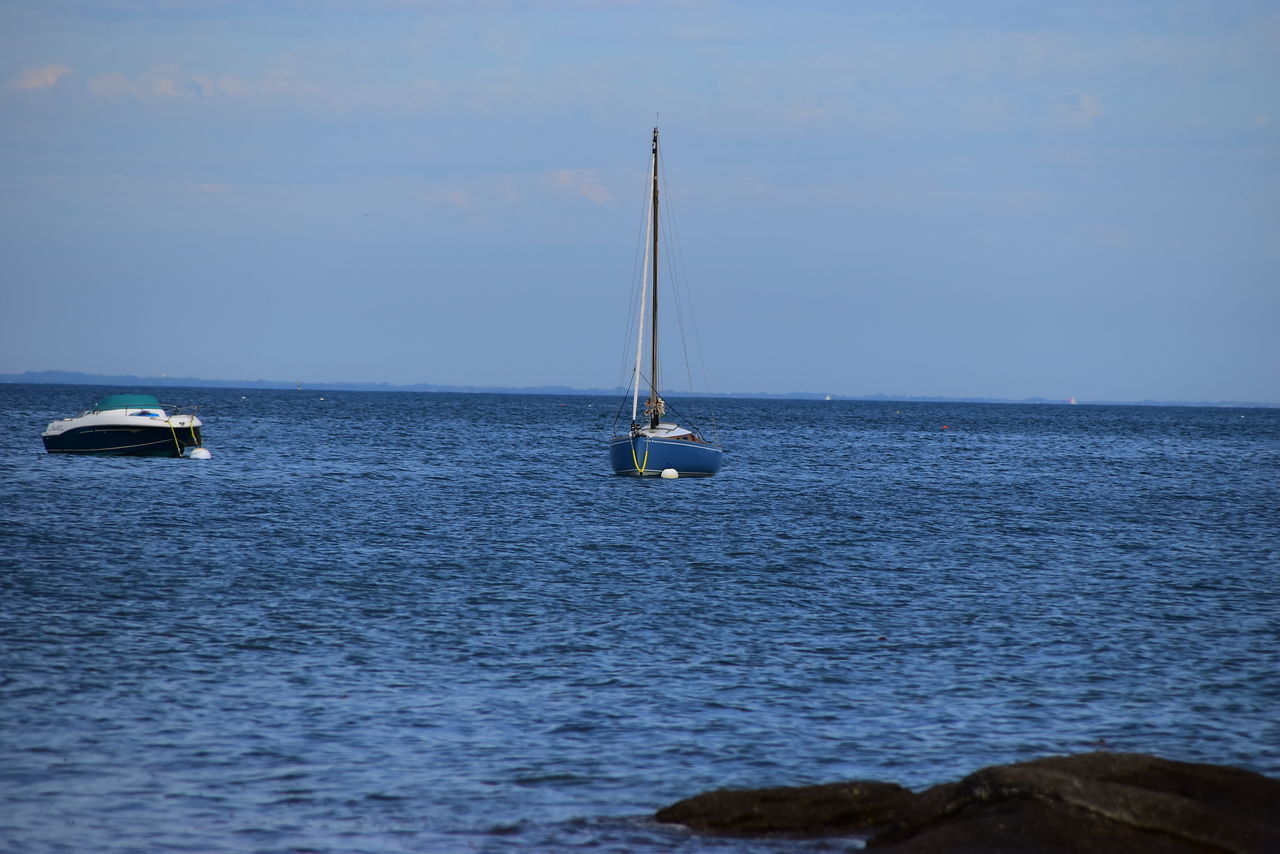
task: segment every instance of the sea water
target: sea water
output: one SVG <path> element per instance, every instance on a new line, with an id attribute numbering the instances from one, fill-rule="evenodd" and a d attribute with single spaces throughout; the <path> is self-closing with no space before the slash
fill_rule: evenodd
<path id="1" fill-rule="evenodd" d="M 1276 409 L 730 400 L 712 401 L 726 462 L 716 478 L 642 481 L 611 476 L 605 447 L 617 402 L 603 397 L 166 389 L 163 399 L 200 405 L 210 461 L 45 455 L 38 434 L 115 388 L 0 385 L 0 850 L 19 852 L 215 852 L 852 851 L 858 840 L 744 842 L 703 837 L 650 821 L 654 810 L 703 790 L 876 779 L 923 787 L 992 764 L 1102 748 L 1237 765 L 1280 777 L 1280 411 Z"/>

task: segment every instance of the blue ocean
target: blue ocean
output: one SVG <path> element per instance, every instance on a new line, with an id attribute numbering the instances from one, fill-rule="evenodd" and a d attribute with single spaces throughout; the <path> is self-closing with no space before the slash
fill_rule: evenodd
<path id="1" fill-rule="evenodd" d="M 0 850 L 16 852 L 773 852 L 858 850 L 859 840 L 749 841 L 704 837 L 651 821 L 654 810 L 707 789 L 879 779 L 921 788 L 992 764 L 1102 748 L 1238 766 L 1280 777 L 1280 409 L 722 399 L 711 402 L 726 458 L 716 478 L 640 481 L 611 475 L 605 447 L 618 402 L 605 397 L 0 385 Z M 141 391 L 200 408 L 210 461 L 46 455 L 39 436 L 49 420 L 77 413 L 107 391 Z"/>

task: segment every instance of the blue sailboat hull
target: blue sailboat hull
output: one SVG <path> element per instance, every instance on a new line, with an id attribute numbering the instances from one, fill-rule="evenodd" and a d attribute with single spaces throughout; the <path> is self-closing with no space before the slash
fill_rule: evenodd
<path id="1" fill-rule="evenodd" d="M 709 476 L 716 474 L 721 467 L 723 452 L 719 447 L 702 442 L 636 436 L 632 437 L 614 437 L 609 444 L 610 461 L 615 474 L 631 476 L 660 476 L 665 469 L 673 469 L 682 477 Z"/>

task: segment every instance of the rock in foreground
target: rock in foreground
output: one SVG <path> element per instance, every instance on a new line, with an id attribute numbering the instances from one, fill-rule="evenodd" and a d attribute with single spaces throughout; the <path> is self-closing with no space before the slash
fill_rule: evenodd
<path id="1" fill-rule="evenodd" d="M 866 834 L 868 849 L 893 854 L 977 854 L 981 852 L 1071 852 L 1175 854 L 1179 852 L 1234 852 L 1246 854 L 1280 853 L 1280 780 L 1232 767 L 1174 761 L 1141 754 L 1098 752 L 985 768 L 956 782 L 942 784 L 916 794 L 896 784 L 864 781 L 804 787 L 711 792 L 679 802 L 656 813 L 657 821 L 682 824 L 699 831 L 749 836 L 789 834 L 798 836 Z"/>
<path id="2" fill-rule="evenodd" d="M 855 781 L 804 787 L 784 787 L 749 790 L 718 790 L 691 797 L 656 813 L 657 821 L 682 824 L 695 830 L 736 835 L 757 836 L 776 834 L 843 834 L 882 828 L 911 807 L 917 797 L 910 790 L 896 784 L 867 781 Z"/>

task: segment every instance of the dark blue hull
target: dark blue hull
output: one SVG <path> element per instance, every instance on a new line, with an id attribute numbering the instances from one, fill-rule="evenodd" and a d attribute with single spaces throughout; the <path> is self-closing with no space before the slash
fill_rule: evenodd
<path id="1" fill-rule="evenodd" d="M 201 445 L 201 428 L 171 428 L 167 426 L 137 427 L 103 425 L 73 429 L 57 435 L 43 437 L 47 452 L 139 456 L 180 457 L 187 447 Z"/>
<path id="2" fill-rule="evenodd" d="M 634 476 L 660 476 L 665 469 L 674 469 L 681 477 L 710 476 L 716 474 L 721 466 L 723 453 L 720 448 L 706 443 L 681 439 L 653 439 L 642 436 L 632 437 L 615 437 L 610 442 L 610 462 L 615 474 Z"/>

